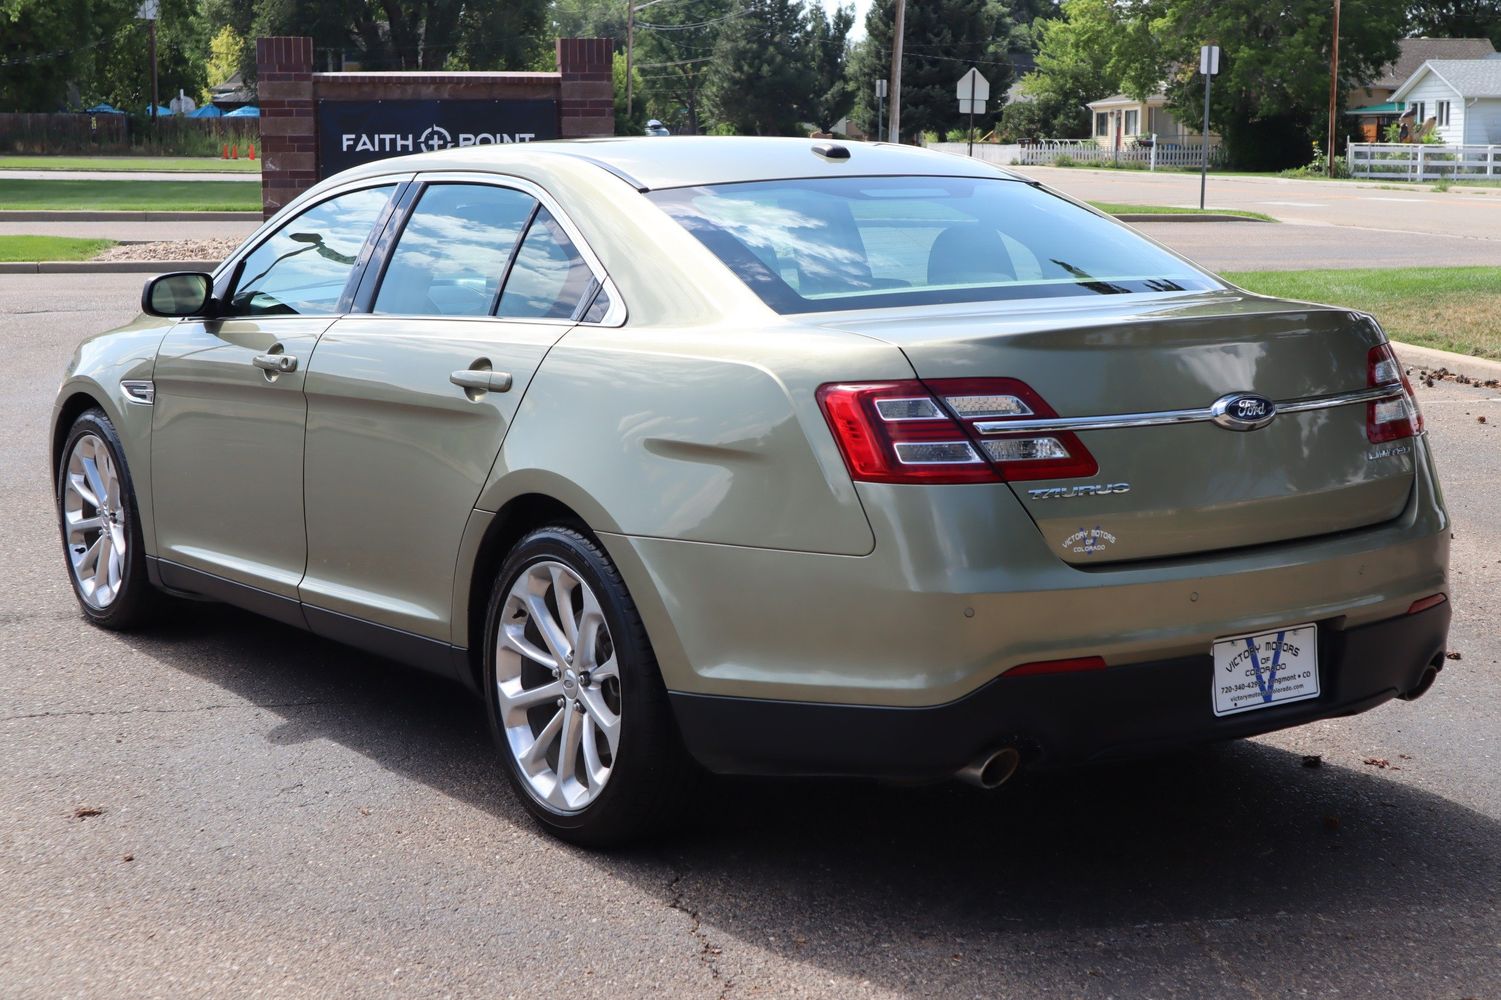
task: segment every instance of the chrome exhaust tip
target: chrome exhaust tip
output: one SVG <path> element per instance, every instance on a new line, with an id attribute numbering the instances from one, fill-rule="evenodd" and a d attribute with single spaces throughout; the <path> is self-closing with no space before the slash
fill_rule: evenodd
<path id="1" fill-rule="evenodd" d="M 994 789 L 1005 783 L 1015 774 L 1020 762 L 1020 753 L 1014 747 L 1005 747 L 983 754 L 955 773 L 958 780 L 986 789 Z"/>

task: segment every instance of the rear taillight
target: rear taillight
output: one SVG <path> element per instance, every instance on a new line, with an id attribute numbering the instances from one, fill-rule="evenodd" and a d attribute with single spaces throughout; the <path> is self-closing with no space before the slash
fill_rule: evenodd
<path id="1" fill-rule="evenodd" d="M 870 482 L 946 484 L 1084 477 L 1094 475 L 1098 465 L 1074 434 L 1065 433 L 1031 434 L 979 434 L 975 425 L 982 421 L 990 427 L 1005 421 L 1050 418 L 1058 416 L 1030 387 L 1014 379 L 953 379 L 949 380 L 830 384 L 819 388 L 817 396 L 853 479 Z"/>
<path id="2" fill-rule="evenodd" d="M 1401 386 L 1401 395 L 1367 404 L 1367 436 L 1370 443 L 1380 443 L 1412 437 L 1422 433 L 1423 419 L 1410 383 L 1403 369 L 1388 344 L 1380 344 L 1370 349 L 1368 356 L 1368 383 L 1370 387 Z"/>

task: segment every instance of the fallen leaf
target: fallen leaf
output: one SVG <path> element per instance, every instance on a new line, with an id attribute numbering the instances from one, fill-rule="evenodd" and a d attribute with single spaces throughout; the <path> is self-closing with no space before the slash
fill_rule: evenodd
<path id="1" fill-rule="evenodd" d="M 1363 763 L 1372 766 L 1382 769 L 1386 769 L 1391 767 L 1390 761 L 1385 758 L 1369 757 L 1364 759 Z"/>
<path id="2" fill-rule="evenodd" d="M 1457 651 L 1451 651 L 1446 653 L 1446 659 L 1458 661 L 1462 659 L 1462 654 Z"/>
<path id="3" fill-rule="evenodd" d="M 91 817 L 96 817 L 102 815 L 105 810 L 99 807 L 85 806 L 80 806 L 73 811 L 73 817 L 80 820 Z"/>
<path id="4" fill-rule="evenodd" d="M 135 859 L 133 854 L 126 854 L 122 856 L 122 862 L 133 862 Z"/>
<path id="5" fill-rule="evenodd" d="M 1320 767 L 1322 763 L 1322 759 L 1321 755 L 1313 754 L 1302 756 L 1302 766 L 1306 768 L 1316 768 Z"/>

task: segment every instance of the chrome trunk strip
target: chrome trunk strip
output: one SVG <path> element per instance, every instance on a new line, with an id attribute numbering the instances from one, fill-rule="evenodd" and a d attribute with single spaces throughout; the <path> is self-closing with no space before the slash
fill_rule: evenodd
<path id="1" fill-rule="evenodd" d="M 973 425 L 981 435 L 1025 433 L 1056 433 L 1209 422 L 1213 419 L 1212 407 L 1129 414 L 1005 421 L 980 421 Z M 1396 383 L 1352 392 L 1275 402 L 1277 413 L 1305 412 L 1401 397 L 1403 387 Z"/>

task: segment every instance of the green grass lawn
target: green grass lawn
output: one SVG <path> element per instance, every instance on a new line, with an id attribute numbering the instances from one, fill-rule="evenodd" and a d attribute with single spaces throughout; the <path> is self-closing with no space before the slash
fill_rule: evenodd
<path id="1" fill-rule="evenodd" d="M 0 210 L 118 210 L 151 211 L 257 211 L 262 207 L 260 186 L 237 181 L 31 180 L 6 179 L 0 174 Z"/>
<path id="2" fill-rule="evenodd" d="M 1352 307 L 1373 313 L 1393 340 L 1501 360 L 1501 267 L 1454 267 L 1450 268 L 1424 268 L 1224 272 L 1224 278 L 1250 290 L 1269 295 Z"/>
<path id="3" fill-rule="evenodd" d="M 1202 210 L 1193 208 L 1159 205 L 1140 205 L 1104 202 L 1090 202 L 1095 207 L 1112 215 L 1129 214 L 1194 215 L 1206 214 L 1215 215 L 1227 215 L 1273 222 L 1278 221 L 1263 213 L 1243 210 L 1209 209 Z"/>
<path id="4" fill-rule="evenodd" d="M 111 157 L 19 155 L 0 155 L 0 170 L 68 170 L 192 172 L 259 173 L 261 159 L 253 161 L 243 158 L 246 152 L 242 146 L 240 160 L 223 160 L 217 157 L 132 156 Z"/>
<path id="5" fill-rule="evenodd" d="M 0 236 L 0 262 L 68 261 L 85 260 L 116 244 L 110 240 L 31 235 Z"/>

